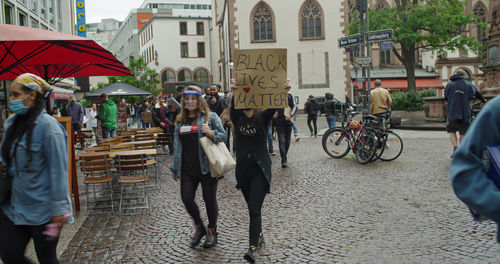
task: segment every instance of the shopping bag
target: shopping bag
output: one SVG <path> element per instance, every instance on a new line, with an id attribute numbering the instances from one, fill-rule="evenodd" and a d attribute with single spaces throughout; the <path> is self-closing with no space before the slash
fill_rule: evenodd
<path id="1" fill-rule="evenodd" d="M 211 176 L 214 178 L 218 178 L 222 176 L 236 167 L 236 162 L 231 155 L 224 142 L 215 143 L 209 138 L 205 136 L 199 139 L 201 145 L 208 159 L 210 167 Z"/>

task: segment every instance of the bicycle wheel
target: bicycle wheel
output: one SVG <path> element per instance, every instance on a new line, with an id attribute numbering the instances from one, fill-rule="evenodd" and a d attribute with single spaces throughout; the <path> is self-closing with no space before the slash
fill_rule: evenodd
<path id="1" fill-rule="evenodd" d="M 348 136 L 343 134 L 344 129 L 340 127 L 335 127 L 327 130 L 324 134 L 322 138 L 322 145 L 325 152 L 330 156 L 338 159 L 344 157 L 350 151 L 349 140 Z"/>
<path id="2" fill-rule="evenodd" d="M 371 162 L 373 162 L 377 160 L 382 155 L 384 148 L 384 142 L 382 136 L 379 134 L 375 134 L 376 136 L 376 147 L 375 154 L 372 159 Z"/>
<path id="3" fill-rule="evenodd" d="M 365 164 L 371 161 L 376 151 L 376 138 L 374 134 L 375 133 L 368 132 L 370 133 L 363 133 L 363 135 L 361 135 L 360 140 L 359 147 L 356 152 L 356 160 L 361 164 Z"/>
<path id="4" fill-rule="evenodd" d="M 391 131 L 387 131 L 389 132 L 386 132 L 385 142 L 382 154 L 379 158 L 380 159 L 384 161 L 390 161 L 394 160 L 400 156 L 403 150 L 403 142 L 399 135 Z"/>

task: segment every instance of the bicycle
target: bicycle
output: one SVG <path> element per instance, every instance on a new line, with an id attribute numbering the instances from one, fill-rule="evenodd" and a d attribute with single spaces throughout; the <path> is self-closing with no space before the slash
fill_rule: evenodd
<path id="1" fill-rule="evenodd" d="M 392 112 L 388 107 L 378 107 L 382 109 L 386 111 L 386 112 L 380 115 L 380 117 L 375 120 L 371 119 L 367 124 L 376 136 L 377 142 L 377 148 L 376 153 L 372 160 L 373 161 L 379 159 L 383 161 L 391 161 L 397 159 L 401 154 L 403 150 L 403 142 L 400 136 L 394 132 L 389 129 L 389 121 Z"/>
<path id="2" fill-rule="evenodd" d="M 358 114 L 358 113 L 354 111 L 352 107 L 348 106 L 343 109 L 343 118 L 342 122 L 343 126 L 331 128 L 325 132 L 322 138 L 322 144 L 323 148 L 328 155 L 334 158 L 339 159 L 348 154 L 351 149 L 355 152 L 357 163 L 364 164 L 370 162 L 375 154 L 376 148 L 376 138 L 374 133 L 368 129 L 367 129 L 365 125 L 351 118 Z"/>

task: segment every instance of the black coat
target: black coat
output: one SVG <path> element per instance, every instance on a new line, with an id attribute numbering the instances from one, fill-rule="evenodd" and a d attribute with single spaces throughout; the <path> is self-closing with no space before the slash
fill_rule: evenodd
<path id="1" fill-rule="evenodd" d="M 250 177 L 246 174 L 249 157 L 253 157 L 266 178 L 268 185 L 268 193 L 271 182 L 271 167 L 272 163 L 268 153 L 267 142 L 268 125 L 277 109 L 268 109 L 261 112 L 256 116 L 250 119 L 246 117 L 242 110 L 238 110 L 234 109 L 234 100 L 231 103 L 231 110 L 230 114 L 232 123 L 233 121 L 236 140 L 235 142 L 236 158 L 236 169 L 235 173 L 237 182 L 237 188 L 241 188 L 242 182 L 244 182 L 244 177 Z M 256 132 L 256 136 L 248 136 L 242 135 L 241 130 L 249 120 L 255 124 Z"/>
<path id="2" fill-rule="evenodd" d="M 162 114 L 161 107 L 156 108 L 156 107 L 153 109 L 152 114 L 154 125 L 155 126 L 160 127 L 160 123 L 165 123 L 170 126 L 171 125 L 173 125 L 173 121 L 167 117 L 168 112 L 169 112 L 167 107 L 165 105 L 163 108 L 163 112 Z"/>
<path id="3" fill-rule="evenodd" d="M 313 115 L 316 116 L 320 110 L 320 106 L 319 105 L 314 99 L 311 99 L 305 103 L 305 107 L 304 111 L 309 115 Z"/>

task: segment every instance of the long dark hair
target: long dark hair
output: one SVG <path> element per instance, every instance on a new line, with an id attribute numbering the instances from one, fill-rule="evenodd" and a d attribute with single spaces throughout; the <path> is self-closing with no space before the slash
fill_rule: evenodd
<path id="1" fill-rule="evenodd" d="M 37 92 L 34 104 L 26 113 L 25 116 L 27 117 L 25 126 L 26 128 L 21 134 L 17 135 L 14 134 L 15 129 L 19 124 L 20 121 L 25 121 L 17 116 L 12 125 L 8 129 L 5 136 L 6 138 L 5 142 L 13 142 L 15 139 L 20 138 L 26 133 L 26 146 L 28 150 L 28 159 L 26 164 L 26 168 L 29 167 L 32 160 L 32 154 L 30 150 L 32 139 L 32 134 L 35 124 L 35 122 L 42 110 L 46 105 L 46 100 L 43 95 Z M 5 160 L 6 157 L 8 162 L 10 160 L 10 149 L 6 149 L 5 145 L 12 146 L 12 144 L 5 144 L 2 147 L 2 154 Z M 25 86 L 22 86 L 21 90 L 28 94 L 33 91 Z"/>

